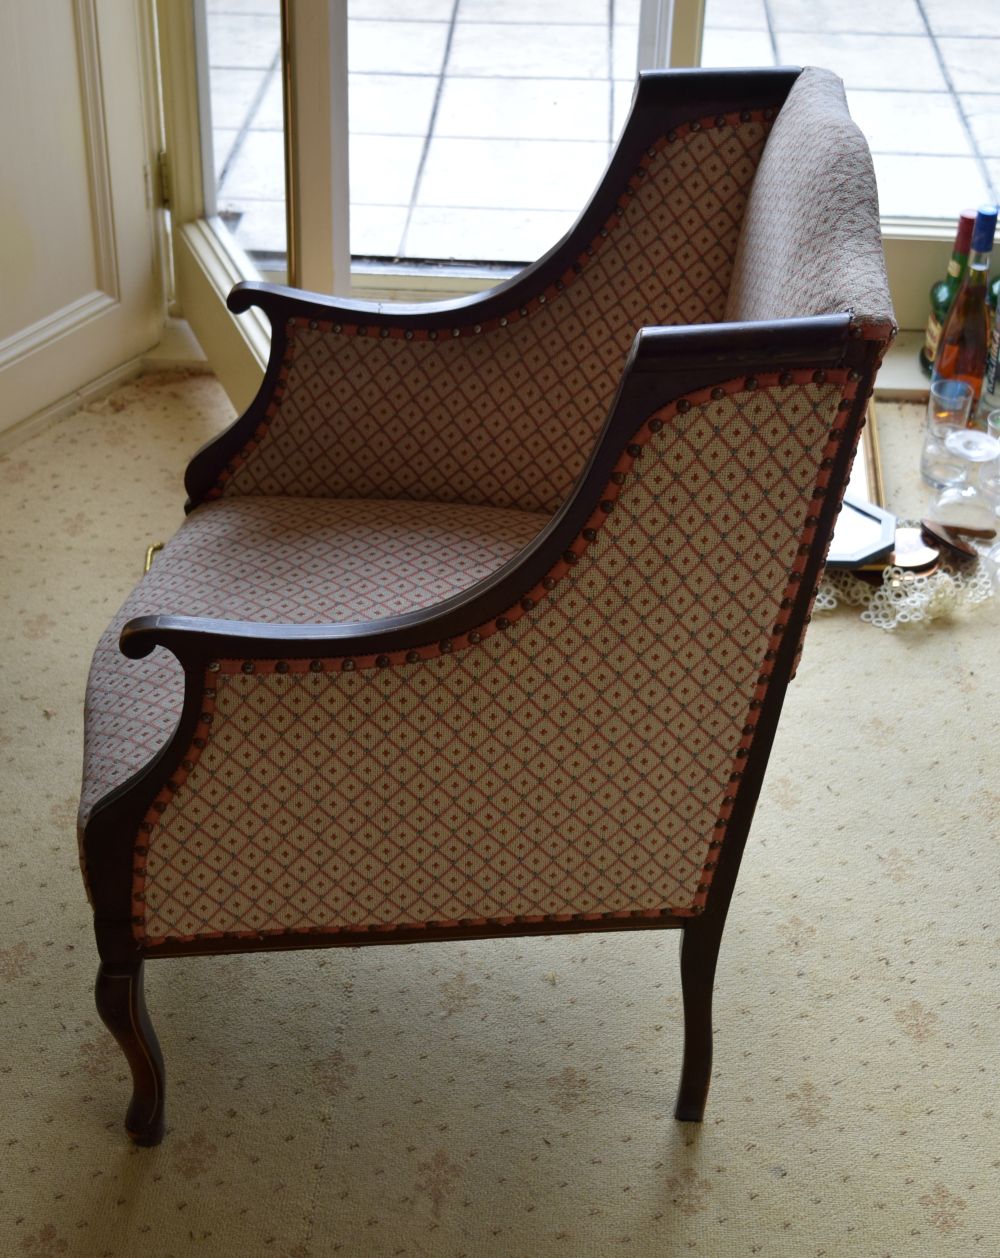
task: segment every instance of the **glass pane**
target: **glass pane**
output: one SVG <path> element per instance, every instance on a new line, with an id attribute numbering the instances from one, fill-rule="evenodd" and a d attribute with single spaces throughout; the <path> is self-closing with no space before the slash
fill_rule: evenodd
<path id="1" fill-rule="evenodd" d="M 1000 5 L 994 0 L 897 0 L 891 5 L 852 3 L 839 0 L 706 0 L 702 64 L 706 66 L 817 65 L 829 67 L 845 80 L 850 111 L 871 144 L 883 216 L 955 219 L 962 208 L 997 199 L 1000 188 Z"/>
<path id="2" fill-rule="evenodd" d="M 206 0 L 209 118 L 203 132 L 211 134 L 216 184 L 216 207 L 220 217 L 262 273 L 282 278 L 286 265 L 284 130 L 282 87 L 280 0 Z"/>
<path id="3" fill-rule="evenodd" d="M 349 0 L 351 252 L 365 258 L 525 263 L 545 252 L 570 226 L 600 179 L 632 91 L 637 45 L 638 0 L 417 0 Z"/>

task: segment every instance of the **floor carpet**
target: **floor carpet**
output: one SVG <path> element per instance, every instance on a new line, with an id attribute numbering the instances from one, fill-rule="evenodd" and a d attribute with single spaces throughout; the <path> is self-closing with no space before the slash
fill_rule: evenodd
<path id="1" fill-rule="evenodd" d="M 31 439 L 0 461 L 1 609 L 6 683 L 0 696 L 3 813 L 0 906 L 1 1255 L 26 1256 L 276 1258 L 539 1258 L 601 1255 L 805 1258 L 930 1258 L 999 1253 L 1000 1171 L 997 1135 L 1000 981 L 997 603 L 893 635 L 863 624 L 850 608 L 818 617 L 788 699 L 723 946 L 717 985 L 717 1056 L 708 1116 L 701 1129 L 671 1119 L 681 1046 L 675 935 L 650 933 L 154 962 L 146 990 L 168 1068 L 168 1136 L 157 1150 L 131 1149 L 121 1127 L 128 1090 L 125 1061 L 95 1015 L 91 993 L 97 958 L 74 849 L 83 681 L 96 638 L 138 576 L 147 542 L 169 536 L 181 517 L 184 460 L 232 414 L 211 376 L 148 375 Z M 904 512 L 919 508 L 916 408 L 882 408 L 889 502 Z"/>

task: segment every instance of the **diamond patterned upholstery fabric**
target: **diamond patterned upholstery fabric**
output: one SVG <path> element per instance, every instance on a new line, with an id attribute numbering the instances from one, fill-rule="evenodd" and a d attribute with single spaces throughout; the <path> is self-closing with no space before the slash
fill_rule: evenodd
<path id="1" fill-rule="evenodd" d="M 158 556 L 150 572 L 128 598 L 100 640 L 89 675 L 85 716 L 85 752 L 81 814 L 84 824 L 95 802 L 138 770 L 164 745 L 178 722 L 183 698 L 183 672 L 173 655 L 161 649 L 145 660 L 133 661 L 120 654 L 117 643 L 122 628 L 130 618 L 148 614 L 176 614 L 278 623 L 319 623 L 361 621 L 426 608 L 494 572 L 542 529 L 546 516 L 491 508 L 389 501 L 247 498 L 211 503 L 195 510 Z"/>
<path id="2" fill-rule="evenodd" d="M 710 842 L 727 810 L 727 789 L 763 692 L 782 598 L 792 592 L 824 459 L 833 451 L 842 387 L 837 381 L 776 386 L 744 391 L 673 414 L 630 471 L 617 503 L 585 553 L 543 602 L 482 643 L 410 665 L 327 672 L 228 669 L 208 674 L 215 694 L 211 740 L 160 811 L 150 812 L 147 860 L 136 881 L 136 930 L 147 943 L 211 936 L 509 921 L 518 916 L 696 912 L 704 901 Z"/>
<path id="3" fill-rule="evenodd" d="M 296 320 L 292 326 L 284 387 L 257 439 L 219 484 L 223 494 L 389 497 L 462 502 L 553 513 L 573 485 L 606 418 L 632 341 L 639 327 L 721 321 L 744 208 L 770 124 L 759 115 L 732 114 L 721 128 L 710 119 L 702 129 L 680 128 L 675 139 L 663 139 L 646 155 L 617 215 L 541 305 L 524 318 L 517 309 L 477 334 L 382 338 Z"/>
<path id="4" fill-rule="evenodd" d="M 753 321 L 851 311 L 859 322 L 887 325 L 893 321 L 880 231 L 876 180 L 867 141 L 848 115 L 842 80 L 828 70 L 809 67 L 796 80 L 775 122 L 747 204 L 724 319 Z"/>

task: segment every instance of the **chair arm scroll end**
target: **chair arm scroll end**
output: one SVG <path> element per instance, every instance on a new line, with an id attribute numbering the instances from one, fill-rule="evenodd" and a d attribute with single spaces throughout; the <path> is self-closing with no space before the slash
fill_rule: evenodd
<path id="1" fill-rule="evenodd" d="M 244 313 L 255 305 L 261 305 L 259 291 L 259 285 L 252 281 L 240 281 L 232 288 L 227 298 L 227 308 L 234 314 Z"/>
<path id="2" fill-rule="evenodd" d="M 126 623 L 122 630 L 119 640 L 119 648 L 124 655 L 131 659 L 139 659 L 147 657 L 160 644 L 159 627 L 163 617 L 151 616 L 135 617 Z"/>

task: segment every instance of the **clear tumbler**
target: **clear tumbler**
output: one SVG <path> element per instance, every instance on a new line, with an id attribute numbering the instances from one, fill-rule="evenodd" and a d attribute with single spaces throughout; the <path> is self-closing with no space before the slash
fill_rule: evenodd
<path id="1" fill-rule="evenodd" d="M 956 459 L 962 466 L 962 475 L 954 482 L 939 489 L 932 509 L 934 518 L 946 525 L 958 525 L 987 532 L 996 528 L 995 501 L 992 490 L 998 460 L 1000 456 L 1000 441 L 986 433 L 973 429 L 960 429 L 949 434 L 945 441 L 946 453 Z"/>
<path id="2" fill-rule="evenodd" d="M 969 466 L 963 458 L 947 446 L 948 436 L 965 429 L 971 409 L 973 395 L 971 385 L 956 379 L 938 379 L 931 382 L 928 404 L 924 442 L 921 460 L 921 474 L 927 484 L 938 490 L 961 484 Z"/>

